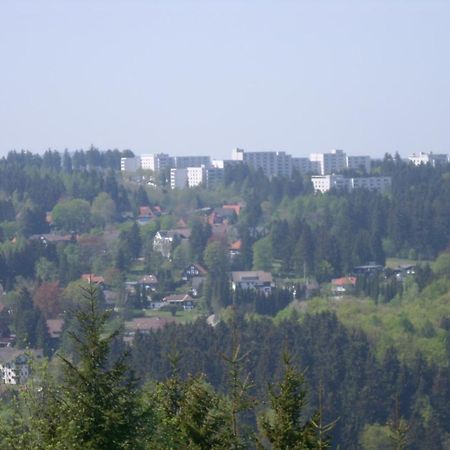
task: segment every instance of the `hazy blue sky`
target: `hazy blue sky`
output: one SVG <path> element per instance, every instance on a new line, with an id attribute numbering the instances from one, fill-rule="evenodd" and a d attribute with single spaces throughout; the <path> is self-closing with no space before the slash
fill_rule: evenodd
<path id="1" fill-rule="evenodd" d="M 450 153 L 450 1 L 243 1 L 151 1 L 115 0 L 42 1 L 1 0 L 0 5 L 0 154 L 12 149 L 40 152 L 50 147 L 58 150 L 90 147 L 131 149 L 138 153 L 205 154 L 227 157 L 236 146 L 251 150 L 283 150 L 299 156 L 340 147 L 352 154 L 366 153 L 375 156 L 397 151 L 403 155 L 422 150 Z"/>

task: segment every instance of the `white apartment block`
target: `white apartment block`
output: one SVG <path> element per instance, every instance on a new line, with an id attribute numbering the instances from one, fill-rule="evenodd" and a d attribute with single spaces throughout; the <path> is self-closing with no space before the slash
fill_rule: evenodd
<path id="1" fill-rule="evenodd" d="M 435 154 L 431 152 L 427 153 L 421 151 L 418 155 L 414 153 L 408 157 L 409 161 L 413 162 L 413 164 L 417 166 L 429 164 L 434 167 L 441 164 L 447 164 L 449 161 L 448 155 L 444 154 Z"/>
<path id="2" fill-rule="evenodd" d="M 346 178 L 342 175 L 336 174 L 327 174 L 329 175 L 312 176 L 311 179 L 315 192 L 325 193 L 334 188 L 337 189 L 351 191 L 355 189 L 366 189 L 376 191 L 383 193 L 390 189 L 391 185 L 391 177 L 368 177 Z"/>
<path id="3" fill-rule="evenodd" d="M 311 179 L 315 192 L 319 192 L 324 193 L 334 188 L 337 189 L 347 189 L 347 179 L 344 178 L 343 175 L 335 174 L 331 174 L 327 175 L 322 175 L 312 176 Z"/>
<path id="4" fill-rule="evenodd" d="M 121 171 L 130 172 L 135 172 L 139 169 L 148 170 L 155 172 L 157 172 L 165 168 L 170 167 L 171 159 L 169 155 L 162 153 L 156 154 L 149 154 L 138 156 L 126 158 L 121 158 Z"/>
<path id="5" fill-rule="evenodd" d="M 171 166 L 171 159 L 169 155 L 164 153 L 158 153 L 156 154 L 149 154 L 141 156 L 141 168 L 145 170 L 150 170 L 154 172 L 158 172 L 163 169 Z"/>
<path id="6" fill-rule="evenodd" d="M 170 174 L 170 179 L 171 189 L 180 189 L 196 187 L 196 186 L 203 185 L 210 188 L 215 186 L 223 181 L 224 171 L 223 169 L 203 166 L 199 167 L 177 168 L 172 168 Z"/>
<path id="7" fill-rule="evenodd" d="M 310 161 L 315 162 L 319 164 L 319 173 L 322 175 L 336 173 L 341 171 L 347 168 L 347 164 L 346 155 L 342 150 L 333 150 L 329 153 L 314 153 L 310 155 Z"/>
<path id="8" fill-rule="evenodd" d="M 243 161 L 256 170 L 261 169 L 265 175 L 269 177 L 280 176 L 290 177 L 292 173 L 292 157 L 284 152 L 246 152 L 242 149 L 237 148 L 232 151 L 232 160 L 237 161 Z"/>

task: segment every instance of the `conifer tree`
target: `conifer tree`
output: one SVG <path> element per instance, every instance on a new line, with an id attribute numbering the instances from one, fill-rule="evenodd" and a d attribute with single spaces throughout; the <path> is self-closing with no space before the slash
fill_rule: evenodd
<path id="1" fill-rule="evenodd" d="M 277 390 L 273 386 L 269 386 L 269 393 L 272 413 L 262 415 L 260 422 L 262 437 L 258 442 L 258 449 L 269 448 L 273 450 L 293 450 L 320 449 L 328 448 L 328 441 L 322 434 L 322 427 L 319 413 L 314 414 L 312 418 L 308 418 L 307 413 L 308 404 L 304 375 L 297 371 L 293 365 L 291 357 L 285 351 L 283 358 L 285 374 Z M 267 441 L 269 447 L 264 446 Z"/>

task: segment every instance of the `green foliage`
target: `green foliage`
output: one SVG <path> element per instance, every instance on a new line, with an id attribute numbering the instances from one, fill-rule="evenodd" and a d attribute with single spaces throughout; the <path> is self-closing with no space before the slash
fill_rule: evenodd
<path id="1" fill-rule="evenodd" d="M 82 199 L 77 198 L 59 203 L 52 209 L 52 219 L 55 226 L 59 229 L 66 232 L 74 231 L 80 233 L 88 231 L 91 225 L 91 214 L 89 202 Z"/>
<path id="2" fill-rule="evenodd" d="M 116 214 L 116 206 L 114 201 L 108 193 L 102 192 L 97 195 L 97 196 L 92 203 L 91 209 L 92 221 L 96 226 L 103 227 L 107 225 L 112 223 L 115 218 Z"/>
<path id="3" fill-rule="evenodd" d="M 439 255 L 439 256 L 433 264 L 432 266 L 432 270 L 435 275 L 440 277 L 444 276 L 445 277 L 450 278 L 450 253 L 446 252 Z"/>
<path id="4" fill-rule="evenodd" d="M 272 251 L 272 243 L 269 237 L 265 237 L 255 242 L 253 246 L 253 266 L 254 270 L 271 271 L 272 267 L 273 260 Z"/>
<path id="5" fill-rule="evenodd" d="M 224 399 L 219 395 L 200 377 L 194 378 L 190 377 L 186 381 L 182 381 L 175 372 L 166 381 L 158 383 L 148 394 L 147 404 L 154 416 L 154 427 L 146 443 L 146 448 L 162 450 L 180 448 L 191 450 L 221 450 L 229 449 L 229 426 L 226 415 L 227 405 Z"/>
<path id="6" fill-rule="evenodd" d="M 327 438 L 320 437 L 320 442 L 316 435 L 317 423 L 319 423 L 319 414 L 315 414 L 313 418 L 308 418 L 307 413 L 307 402 L 304 376 L 295 369 L 290 358 L 286 352 L 283 357 L 284 369 L 284 376 L 279 385 L 277 390 L 271 385 L 269 395 L 270 393 L 271 414 L 264 414 L 260 420 L 260 425 L 263 436 L 268 442 L 272 450 L 296 450 L 325 448 L 329 448 Z M 260 448 L 265 448 L 262 444 Z"/>
<path id="7" fill-rule="evenodd" d="M 366 425 L 360 437 L 359 442 L 361 446 L 362 450 L 395 450 L 394 444 L 391 439 L 388 426 L 376 424 Z"/>
<path id="8" fill-rule="evenodd" d="M 230 288 L 228 276 L 229 268 L 229 261 L 227 251 L 224 245 L 221 242 L 215 241 L 207 245 L 204 254 L 204 261 L 208 268 L 208 273 L 205 288 L 205 296 L 208 303 L 212 308 L 216 312 L 230 304 L 231 300 L 230 292 Z"/>

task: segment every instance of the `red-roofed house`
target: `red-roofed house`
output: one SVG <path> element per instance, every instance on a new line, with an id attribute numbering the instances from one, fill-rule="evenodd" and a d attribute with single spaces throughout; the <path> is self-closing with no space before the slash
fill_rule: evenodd
<path id="1" fill-rule="evenodd" d="M 96 274 L 91 274 L 87 273 L 89 274 L 82 274 L 81 279 L 89 283 L 89 284 L 100 285 L 104 285 L 105 282 L 104 277 L 95 275 Z"/>
<path id="2" fill-rule="evenodd" d="M 242 240 L 238 240 L 234 242 L 229 246 L 229 254 L 231 259 L 232 259 L 237 256 L 240 255 L 242 247 Z"/>
<path id="3" fill-rule="evenodd" d="M 349 276 L 347 277 L 343 277 L 334 279 L 333 278 L 331 282 L 332 288 L 333 293 L 337 295 L 341 295 L 345 293 L 353 292 L 356 285 L 357 279 L 357 278 L 353 276 Z"/>

